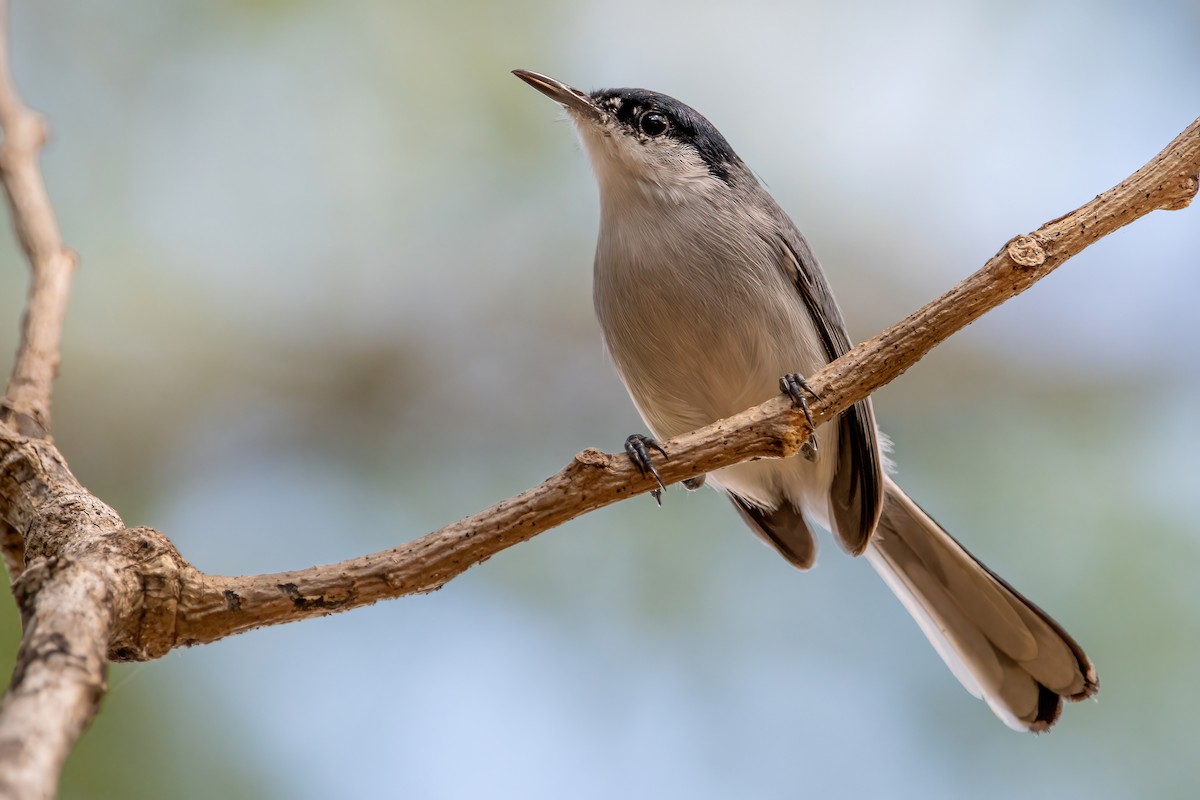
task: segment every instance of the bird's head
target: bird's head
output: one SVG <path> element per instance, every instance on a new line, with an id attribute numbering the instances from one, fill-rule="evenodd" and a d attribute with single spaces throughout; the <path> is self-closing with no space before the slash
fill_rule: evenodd
<path id="1" fill-rule="evenodd" d="M 727 190 L 748 171 L 722 135 L 707 119 L 686 104 L 666 95 L 643 89 L 606 89 L 587 93 L 552 78 L 524 70 L 515 70 L 513 74 L 563 106 L 576 124 L 603 194 L 629 198 L 630 193 L 661 202 L 684 202 Z"/>

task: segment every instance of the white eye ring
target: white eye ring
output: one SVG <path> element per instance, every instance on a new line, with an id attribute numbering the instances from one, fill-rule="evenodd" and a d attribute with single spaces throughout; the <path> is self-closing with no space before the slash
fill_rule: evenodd
<path id="1" fill-rule="evenodd" d="M 650 109 L 639 116 L 638 123 L 639 130 L 645 135 L 652 138 L 660 136 L 666 133 L 669 129 L 670 125 L 668 117 L 662 112 L 656 109 Z"/>

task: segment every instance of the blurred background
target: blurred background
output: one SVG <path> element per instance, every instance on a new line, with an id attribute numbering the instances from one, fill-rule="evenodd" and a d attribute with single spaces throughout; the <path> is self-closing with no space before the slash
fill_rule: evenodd
<path id="1" fill-rule="evenodd" d="M 588 445 L 615 451 L 641 424 L 602 352 L 589 294 L 598 200 L 588 167 L 560 110 L 508 74 L 515 66 L 540 70 L 585 88 L 639 84 L 675 95 L 706 113 L 769 185 L 816 247 L 858 341 L 893 323 L 973 270 L 1005 242 L 1107 189 L 1167 144 L 1200 111 L 1200 6 L 1193 2 L 914 3 L 608 2 L 84 2 L 13 4 L 14 72 L 23 94 L 54 126 L 42 163 L 67 242 L 80 253 L 55 409 L 55 436 L 79 478 L 134 525 L 159 526 L 201 570 L 229 574 L 284 570 L 351 557 L 407 541 L 539 482 Z M 1194 797 L 1200 772 L 1200 597 L 1195 450 L 1200 439 L 1199 209 L 1156 214 L 1102 241 L 1045 282 L 953 338 L 876 397 L 904 486 L 967 546 L 1060 620 L 1086 647 L 1103 676 L 1099 700 L 1070 707 L 1050 736 L 1014 735 L 962 690 L 867 564 L 846 558 L 827 539 L 818 569 L 799 575 L 747 533 L 718 494 L 671 489 L 661 510 L 645 497 L 594 513 L 505 553 L 432 594 L 293 626 L 260 631 L 142 665 L 113 667 L 102 712 L 66 766 L 65 798 L 179 798 L 407 796 L 425 798 Z M 0 368 L 9 369 L 28 275 L 5 225 L 0 250 Z M 0 601 L 0 671 L 10 670 L 20 631 L 11 601 Z"/>

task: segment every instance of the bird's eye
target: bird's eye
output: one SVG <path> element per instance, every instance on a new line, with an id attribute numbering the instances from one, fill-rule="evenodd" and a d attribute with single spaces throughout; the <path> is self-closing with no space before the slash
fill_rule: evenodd
<path id="1" fill-rule="evenodd" d="M 657 137 L 666 133 L 669 127 L 669 122 L 666 116 L 662 113 L 658 111 L 650 110 L 641 115 L 638 122 L 641 132 L 647 136 L 652 137 Z"/>

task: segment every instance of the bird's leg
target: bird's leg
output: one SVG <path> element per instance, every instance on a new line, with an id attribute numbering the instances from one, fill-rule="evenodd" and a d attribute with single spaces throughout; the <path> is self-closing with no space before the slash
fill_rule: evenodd
<path id="1" fill-rule="evenodd" d="M 789 373 L 780 378 L 780 390 L 790 398 L 794 406 L 800 409 L 812 431 L 807 442 L 801 446 L 801 453 L 808 461 L 812 462 L 816 460 L 818 444 L 815 435 L 815 428 L 809 406 L 807 395 L 811 395 L 813 399 L 819 399 L 819 397 L 802 376 L 796 373 Z"/>
<path id="2" fill-rule="evenodd" d="M 658 451 L 664 459 L 669 459 L 668 454 L 654 438 L 640 434 L 632 434 L 625 440 L 625 450 L 630 460 L 639 470 L 643 476 L 652 475 L 657 482 L 659 487 L 651 492 L 656 502 L 661 506 L 661 495 L 666 486 L 654 465 L 649 450 L 653 449 Z"/>

